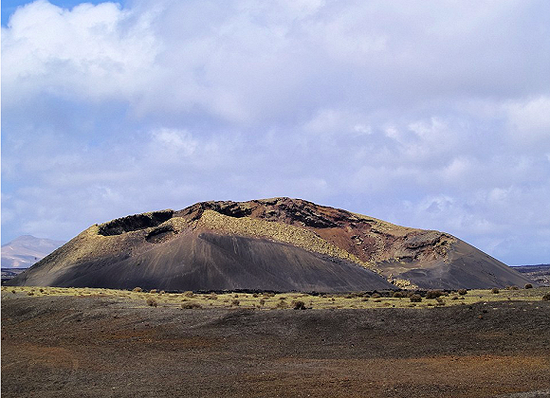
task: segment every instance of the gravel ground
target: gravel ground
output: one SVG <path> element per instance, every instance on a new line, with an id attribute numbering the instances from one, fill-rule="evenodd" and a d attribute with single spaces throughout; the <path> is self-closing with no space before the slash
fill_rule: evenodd
<path id="1" fill-rule="evenodd" d="M 28 297 L 17 294 L 2 294 L 2 396 L 10 397 L 347 397 L 550 397 L 550 302 L 501 302 L 426 309 L 370 309 L 304 310 L 200 309 L 187 310 L 171 307 L 146 307 L 141 303 L 94 297 Z"/>

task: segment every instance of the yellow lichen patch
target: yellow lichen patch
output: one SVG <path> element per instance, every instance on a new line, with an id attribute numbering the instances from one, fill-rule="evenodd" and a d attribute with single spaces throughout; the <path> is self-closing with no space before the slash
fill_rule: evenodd
<path id="1" fill-rule="evenodd" d="M 363 215 L 358 213 L 350 213 L 358 218 L 366 221 L 371 224 L 372 231 L 377 232 L 387 233 L 396 236 L 404 236 L 412 232 L 419 231 L 423 231 L 418 229 L 407 227 L 401 226 L 372 217 Z"/>
<path id="2" fill-rule="evenodd" d="M 189 226 L 189 221 L 181 217 L 173 217 L 160 225 L 159 227 L 168 226 L 172 226 L 173 229 L 178 233 L 188 228 Z"/>
<path id="3" fill-rule="evenodd" d="M 290 244 L 312 252 L 330 256 L 353 262 L 367 268 L 371 268 L 369 264 L 365 263 L 355 256 L 323 239 L 313 232 L 309 230 L 286 224 L 273 222 L 245 217 L 238 218 L 226 216 L 211 210 L 206 210 L 197 222 L 197 227 L 257 238 L 263 238 Z"/>

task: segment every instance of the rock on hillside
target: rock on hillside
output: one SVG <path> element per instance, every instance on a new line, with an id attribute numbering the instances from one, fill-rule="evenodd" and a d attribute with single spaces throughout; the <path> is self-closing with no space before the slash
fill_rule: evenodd
<path id="1" fill-rule="evenodd" d="M 339 209 L 322 206 L 300 199 L 275 198 L 243 202 L 222 201 L 202 202 L 178 211 L 166 210 L 128 216 L 90 227 L 66 244 L 9 283 L 19 285 L 79 286 L 116 288 L 131 288 L 138 286 L 147 289 L 186 290 L 258 289 L 284 291 L 351 291 L 406 287 L 435 288 L 483 288 L 522 285 L 531 281 L 504 264 L 462 241 L 446 233 L 402 227 L 370 217 Z"/>

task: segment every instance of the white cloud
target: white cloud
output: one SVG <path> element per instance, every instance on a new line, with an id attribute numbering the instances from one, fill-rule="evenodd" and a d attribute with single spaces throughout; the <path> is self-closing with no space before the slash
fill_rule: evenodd
<path id="1" fill-rule="evenodd" d="M 347 109 L 319 109 L 314 116 L 300 127 L 304 132 L 309 134 L 316 139 L 332 137 L 337 138 L 345 138 L 343 137 L 357 138 L 364 137 L 372 134 L 373 132 L 367 116 L 358 112 L 354 112 Z"/>
<path id="2" fill-rule="evenodd" d="M 463 181 L 465 175 L 471 176 L 472 168 L 471 162 L 465 157 L 459 157 L 453 159 L 442 171 L 443 178 L 448 181 Z"/>
<path id="3" fill-rule="evenodd" d="M 373 134 L 372 129 L 369 125 L 361 124 L 357 124 L 353 126 L 353 131 L 358 135 L 360 136 Z"/>
<path id="4" fill-rule="evenodd" d="M 68 10 L 57 7 L 44 0 L 39 0 L 18 9 L 9 21 L 9 29 L 2 28 L 3 76 L 3 90 L 8 106 L 15 102 L 23 101 L 27 98 L 46 93 L 83 99 L 99 100 L 106 97 L 129 98 L 142 90 L 143 78 L 155 70 L 155 57 L 162 47 L 150 29 L 150 14 L 143 14 L 133 21 L 131 12 L 122 10 L 117 4 L 105 2 L 95 6 L 86 3 Z"/>
<path id="5" fill-rule="evenodd" d="M 83 100 L 112 98 L 131 102 L 140 115 L 170 113 L 195 112 L 194 107 L 222 120 L 246 123 L 293 117 L 296 112 L 316 112 L 319 107 L 347 106 L 351 101 L 355 107 L 372 106 L 374 100 L 386 106 L 416 106 L 436 95 L 463 95 L 465 88 L 477 95 L 496 90 L 519 91 L 533 75 L 529 69 L 540 70 L 541 64 L 536 52 L 526 53 L 528 47 L 521 49 L 525 71 L 519 76 L 514 68 L 493 70 L 500 58 L 511 64 L 510 53 L 516 50 L 518 24 L 510 23 L 506 31 L 499 30 L 500 18 L 510 19 L 509 10 L 522 8 L 520 4 L 510 2 L 505 5 L 473 7 L 451 2 L 428 3 L 412 6 L 405 2 L 396 2 L 389 6 L 383 2 L 356 3 L 290 2 L 262 5 L 244 0 L 221 4 L 201 2 L 159 2 L 151 9 L 150 3 L 138 2 L 134 8 L 122 9 L 113 3 L 84 4 L 68 11 L 41 0 L 18 10 L 2 33 L 5 90 L 8 103 L 46 91 L 63 96 L 74 95 Z M 486 42 L 497 30 L 501 35 L 498 47 Z M 544 33 L 535 30 L 527 41 L 546 40 Z M 490 57 L 483 56 L 489 47 Z"/>
<path id="6" fill-rule="evenodd" d="M 198 141 L 194 139 L 192 135 L 187 131 L 174 129 L 162 128 L 152 132 L 154 156 L 155 155 L 162 159 L 168 155 L 172 156 L 185 157 L 191 156 L 195 151 L 198 145 Z"/>
<path id="7" fill-rule="evenodd" d="M 513 142 L 520 146 L 525 147 L 531 150 L 544 151 L 550 150 L 550 96 L 541 96 L 537 98 L 524 101 L 516 101 L 503 105 L 507 114 L 510 131 Z"/>
<path id="8" fill-rule="evenodd" d="M 2 32 L 2 123 L 3 229 L 9 237 L 24 232 L 66 239 L 90 224 L 133 212 L 169 207 L 177 208 L 205 199 L 248 199 L 265 196 L 297 196 L 414 226 L 447 230 L 510 262 L 547 261 L 550 183 L 550 64 L 549 3 L 545 0 L 484 2 L 428 1 L 359 1 L 341 2 L 314 0 L 271 2 L 236 0 L 224 2 L 134 0 L 126 8 L 113 3 L 84 4 L 67 11 L 42 0 L 18 9 Z M 507 242 L 519 251 L 505 250 Z"/>

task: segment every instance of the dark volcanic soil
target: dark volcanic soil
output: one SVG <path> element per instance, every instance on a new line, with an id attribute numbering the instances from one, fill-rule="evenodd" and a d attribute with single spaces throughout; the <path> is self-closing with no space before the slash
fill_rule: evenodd
<path id="1" fill-rule="evenodd" d="M 507 302 L 436 308 L 428 310 L 406 309 L 338 310 L 235 310 L 155 308 L 101 298 L 57 297 L 10 297 L 2 299 L 2 393 L 3 397 L 285 397 L 530 397 L 548 396 L 550 389 L 550 302 Z M 508 395 L 531 391 L 529 395 Z"/>

